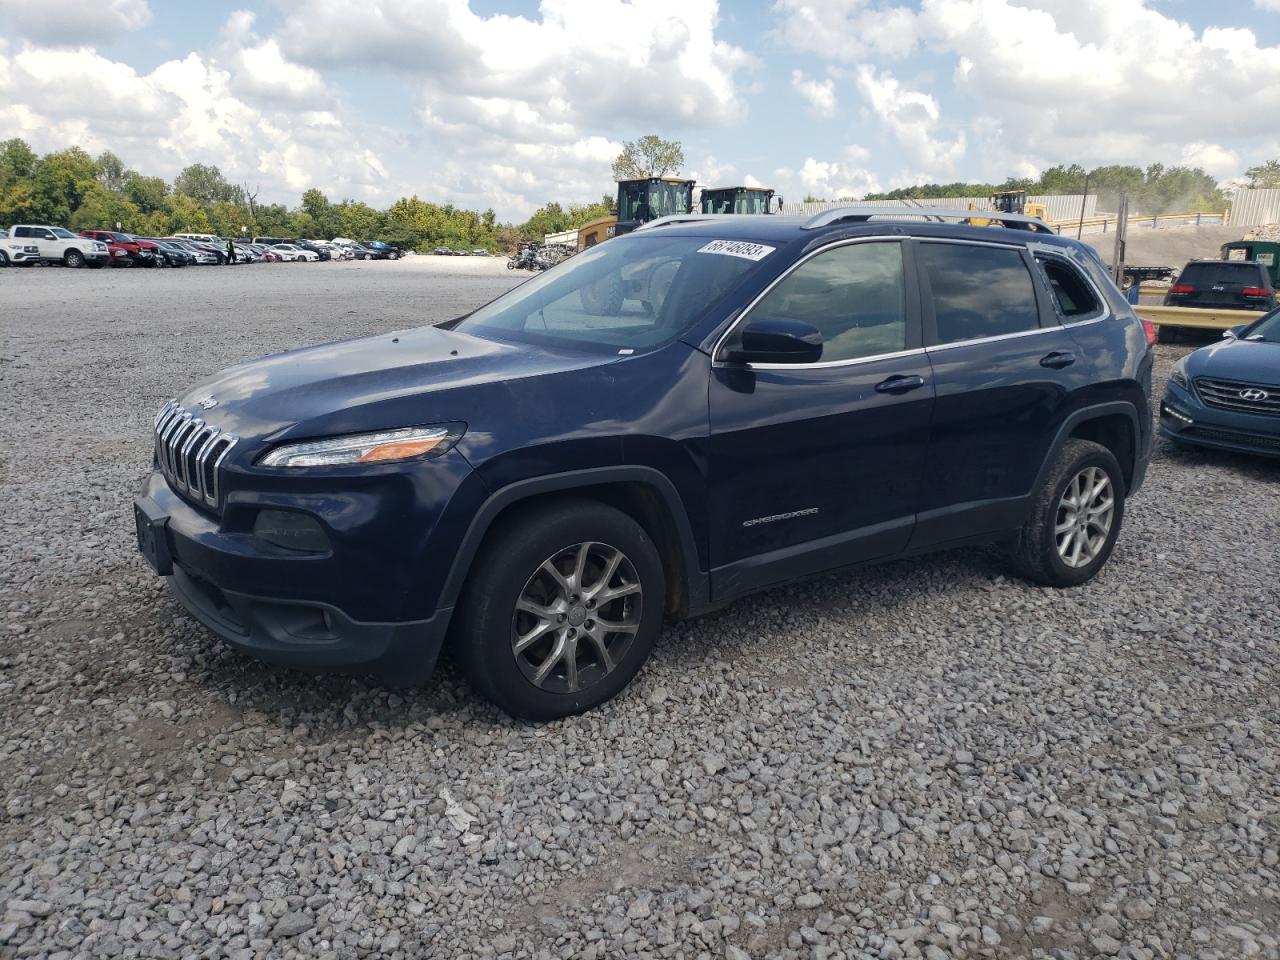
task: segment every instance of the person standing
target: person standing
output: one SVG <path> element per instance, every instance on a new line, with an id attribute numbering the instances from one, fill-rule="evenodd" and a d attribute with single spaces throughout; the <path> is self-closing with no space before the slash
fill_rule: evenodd
<path id="1" fill-rule="evenodd" d="M 233 240 L 229 239 L 228 238 L 226 255 L 227 257 L 226 262 L 228 265 L 235 264 L 236 260 L 236 252 Z"/>

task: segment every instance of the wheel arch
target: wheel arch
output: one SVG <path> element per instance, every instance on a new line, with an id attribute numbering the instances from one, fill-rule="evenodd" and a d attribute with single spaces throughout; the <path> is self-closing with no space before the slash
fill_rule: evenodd
<path id="1" fill-rule="evenodd" d="M 1086 407 L 1075 411 L 1064 421 L 1039 470 L 1033 491 L 1039 489 L 1064 443 L 1070 439 L 1081 439 L 1093 441 L 1109 449 L 1119 462 L 1124 479 L 1126 496 L 1132 493 L 1141 481 L 1143 472 L 1141 462 L 1141 433 L 1138 412 L 1131 403 L 1116 401 Z"/>
<path id="2" fill-rule="evenodd" d="M 500 523 L 522 508 L 567 497 L 591 499 L 619 509 L 641 525 L 657 546 L 667 577 L 667 611 L 680 618 L 709 607 L 709 577 L 699 569 L 697 547 L 683 502 L 671 481 L 657 469 L 638 466 L 620 466 L 568 472 L 518 481 L 493 493 L 478 509 L 464 536 L 437 604 L 441 608 L 452 608 L 457 603 L 481 547 Z"/>

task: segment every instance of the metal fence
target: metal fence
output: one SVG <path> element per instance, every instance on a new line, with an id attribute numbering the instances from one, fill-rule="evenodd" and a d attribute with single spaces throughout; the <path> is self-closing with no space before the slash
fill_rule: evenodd
<path id="1" fill-rule="evenodd" d="M 1280 223 L 1280 189 L 1260 189 L 1240 188 L 1235 193 L 1230 212 L 1230 223 L 1239 226 L 1258 226 L 1266 224 Z"/>
<path id="2" fill-rule="evenodd" d="M 788 215 L 811 216 L 832 208 L 855 206 L 935 207 L 949 209 L 968 210 L 971 203 L 976 211 L 993 210 L 989 197 L 957 197 L 908 200 L 827 201 L 785 203 L 781 212 Z M 1089 219 L 1097 215 L 1097 196 L 1092 194 L 1085 197 L 1081 195 L 1029 195 L 1026 200 L 1030 203 L 1042 203 L 1046 205 L 1048 220 L 1072 222 L 1081 216 L 1081 205 L 1084 200 L 1084 216 Z"/>

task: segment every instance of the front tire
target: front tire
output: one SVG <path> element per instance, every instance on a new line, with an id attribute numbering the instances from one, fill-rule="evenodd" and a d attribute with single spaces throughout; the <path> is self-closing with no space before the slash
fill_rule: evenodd
<path id="1" fill-rule="evenodd" d="M 475 689 L 511 715 L 532 720 L 549 720 L 581 713 L 612 698 L 628 684 L 648 658 L 665 614 L 665 574 L 655 545 L 643 528 L 623 512 L 593 501 L 567 500 L 535 508 L 507 523 L 484 545 L 463 595 L 454 643 L 460 665 Z"/>
<path id="2" fill-rule="evenodd" d="M 67 250 L 64 256 L 64 264 L 70 268 L 80 268 L 85 266 L 86 260 L 83 254 L 79 250 Z"/>
<path id="3" fill-rule="evenodd" d="M 10 262 L 8 256 L 3 250 L 0 250 L 0 269 L 10 267 Z"/>
<path id="4" fill-rule="evenodd" d="M 1125 481 L 1118 462 L 1109 449 L 1091 441 L 1073 438 L 1066 441 L 1058 452 L 1039 491 L 1035 494 L 1032 509 L 1012 548 L 1011 559 L 1018 574 L 1031 581 L 1059 588 L 1078 586 L 1093 578 L 1107 561 L 1113 549 L 1121 527 L 1125 504 Z"/>

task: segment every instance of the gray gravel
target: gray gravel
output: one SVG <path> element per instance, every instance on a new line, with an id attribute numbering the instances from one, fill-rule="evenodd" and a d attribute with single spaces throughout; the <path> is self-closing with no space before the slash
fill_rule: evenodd
<path id="1" fill-rule="evenodd" d="M 7 957 L 991 957 L 1280 958 L 1279 466 L 1242 457 L 1179 453 L 1162 445 L 1112 561 L 1098 582 L 1064 593 L 1011 580 L 994 553 L 963 551 L 775 590 L 665 632 L 650 664 L 624 696 L 588 716 L 538 727 L 511 721 L 471 695 L 448 666 L 423 690 L 391 692 L 352 678 L 314 677 L 267 666 L 229 652 L 179 611 L 133 550 L 130 500 L 149 462 L 148 423 L 157 405 L 185 384 L 231 362 L 284 347 L 440 319 L 486 299 L 517 279 L 496 262 L 417 260 L 399 263 L 280 265 L 122 273 L 33 270 L 0 272 L 0 588 L 0 956 Z M 1178 348 L 1160 348 L 1160 384 Z"/>

